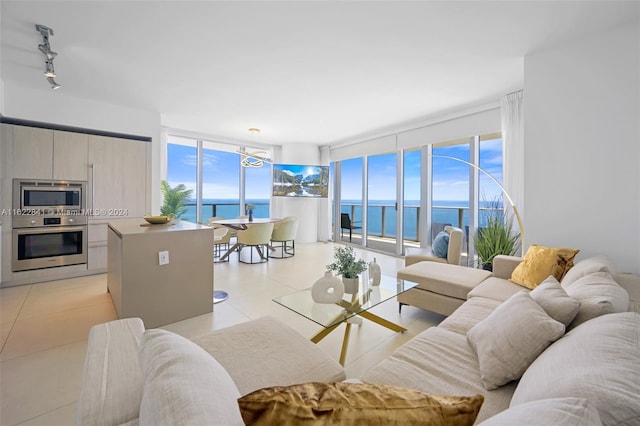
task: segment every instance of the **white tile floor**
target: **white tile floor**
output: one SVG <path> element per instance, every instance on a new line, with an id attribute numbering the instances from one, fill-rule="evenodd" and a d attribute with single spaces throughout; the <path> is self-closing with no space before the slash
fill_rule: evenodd
<path id="1" fill-rule="evenodd" d="M 110 296 L 106 291 L 106 275 L 99 275 L 0 289 L 0 342 L 2 346 L 0 353 L 0 425 L 73 425 L 86 347 L 87 334 L 91 326 L 117 318 Z M 232 255 L 230 263 L 215 264 L 215 288 L 231 293 L 228 300 L 214 306 L 214 312 L 161 327 L 191 338 L 202 335 L 210 331 L 266 315 L 276 316 L 306 336 L 312 336 L 319 327 L 308 320 L 273 302 L 272 298 L 309 287 L 324 273 L 325 265 L 331 263 L 334 245 L 330 243 L 310 244 L 297 244 L 295 257 L 288 259 L 273 259 L 264 264 L 250 265 L 238 263 L 236 254 Z M 396 300 L 389 300 L 371 311 L 408 328 L 408 332 L 399 334 L 365 320 L 362 326 L 352 328 L 345 369 L 348 377 L 357 377 L 415 335 L 443 319 L 438 315 L 412 307 L 404 307 L 400 316 Z M 393 275 L 404 264 L 402 259 L 366 251 L 356 250 L 368 262 L 375 257 L 385 275 Z M 337 330 L 318 344 L 337 361 L 342 341 L 342 330 Z"/>

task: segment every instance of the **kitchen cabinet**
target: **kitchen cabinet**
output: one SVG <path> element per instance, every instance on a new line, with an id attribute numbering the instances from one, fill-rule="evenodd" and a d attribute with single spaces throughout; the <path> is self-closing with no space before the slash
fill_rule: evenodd
<path id="1" fill-rule="evenodd" d="M 12 144 L 13 158 L 13 177 L 34 180 L 71 180 L 86 181 L 88 173 L 87 153 L 88 149 L 88 135 L 84 134 L 23 126 L 13 126 L 12 140 L 7 142 Z"/>
<path id="2" fill-rule="evenodd" d="M 53 169 L 52 178 L 55 180 L 68 180 L 87 181 L 88 173 L 88 164 L 87 160 L 88 152 L 88 135 L 80 133 L 76 133 L 63 131 L 53 131 Z"/>
<path id="3" fill-rule="evenodd" d="M 89 135 L 89 165 L 91 172 L 89 196 L 90 204 L 88 208 L 92 210 L 96 219 L 134 217 L 143 217 L 146 210 L 147 153 L 148 142 L 101 136 Z"/>
<path id="4" fill-rule="evenodd" d="M 147 209 L 147 161 L 151 143 L 141 141 L 102 136 L 89 135 L 88 152 L 88 160 L 90 173 L 87 208 L 90 212 L 88 233 L 89 257 L 88 269 L 93 271 L 102 272 L 106 270 L 107 260 L 107 227 L 109 222 L 118 222 L 128 218 L 144 216 Z"/>
<path id="5" fill-rule="evenodd" d="M 13 177 L 27 179 L 42 179 L 51 180 L 53 173 L 53 130 L 22 126 L 13 126 Z"/>

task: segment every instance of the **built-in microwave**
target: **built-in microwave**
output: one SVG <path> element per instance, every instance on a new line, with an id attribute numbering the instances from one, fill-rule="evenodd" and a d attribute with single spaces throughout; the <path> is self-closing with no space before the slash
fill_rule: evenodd
<path id="1" fill-rule="evenodd" d="M 19 210 L 25 214 L 46 214 L 54 212 L 69 212 L 72 214 L 78 214 L 84 209 L 84 198 L 86 191 L 86 182 L 82 181 L 45 181 L 14 179 L 13 186 L 13 206 L 14 210 Z"/>

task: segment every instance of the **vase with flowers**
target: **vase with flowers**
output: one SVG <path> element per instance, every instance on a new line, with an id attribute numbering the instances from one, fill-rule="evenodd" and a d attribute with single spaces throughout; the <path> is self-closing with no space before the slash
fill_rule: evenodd
<path id="1" fill-rule="evenodd" d="M 253 204 L 247 204 L 245 207 L 246 212 L 248 215 L 248 219 L 249 221 L 253 221 L 253 212 L 255 208 L 255 205 Z"/>
<path id="2" fill-rule="evenodd" d="M 361 259 L 357 259 L 353 247 L 340 247 L 335 249 L 334 256 L 335 261 L 333 263 L 326 266 L 328 270 L 333 271 L 341 275 L 345 288 L 345 293 L 357 293 L 359 286 L 359 280 L 358 276 L 367 269 L 367 263 Z"/>

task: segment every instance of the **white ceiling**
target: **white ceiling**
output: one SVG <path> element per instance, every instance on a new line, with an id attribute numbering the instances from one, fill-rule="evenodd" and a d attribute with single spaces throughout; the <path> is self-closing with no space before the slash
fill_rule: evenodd
<path id="1" fill-rule="evenodd" d="M 212 135 L 221 139 L 249 140 L 248 127 L 261 128 L 260 142 L 278 144 L 304 142 L 325 144 L 361 137 L 406 123 L 497 101 L 500 96 L 523 87 L 523 56 L 538 49 L 551 47 L 555 43 L 638 19 L 640 2 L 563 1 L 549 2 L 423 1 L 292 1 L 286 2 L 192 1 L 1 1 L 1 76 L 5 83 L 48 90 L 42 54 L 37 49 L 42 37 L 35 29 L 36 22 L 50 27 L 56 32 L 50 39 L 52 50 L 58 52 L 55 65 L 61 90 L 70 95 L 160 112 L 165 126 Z"/>

